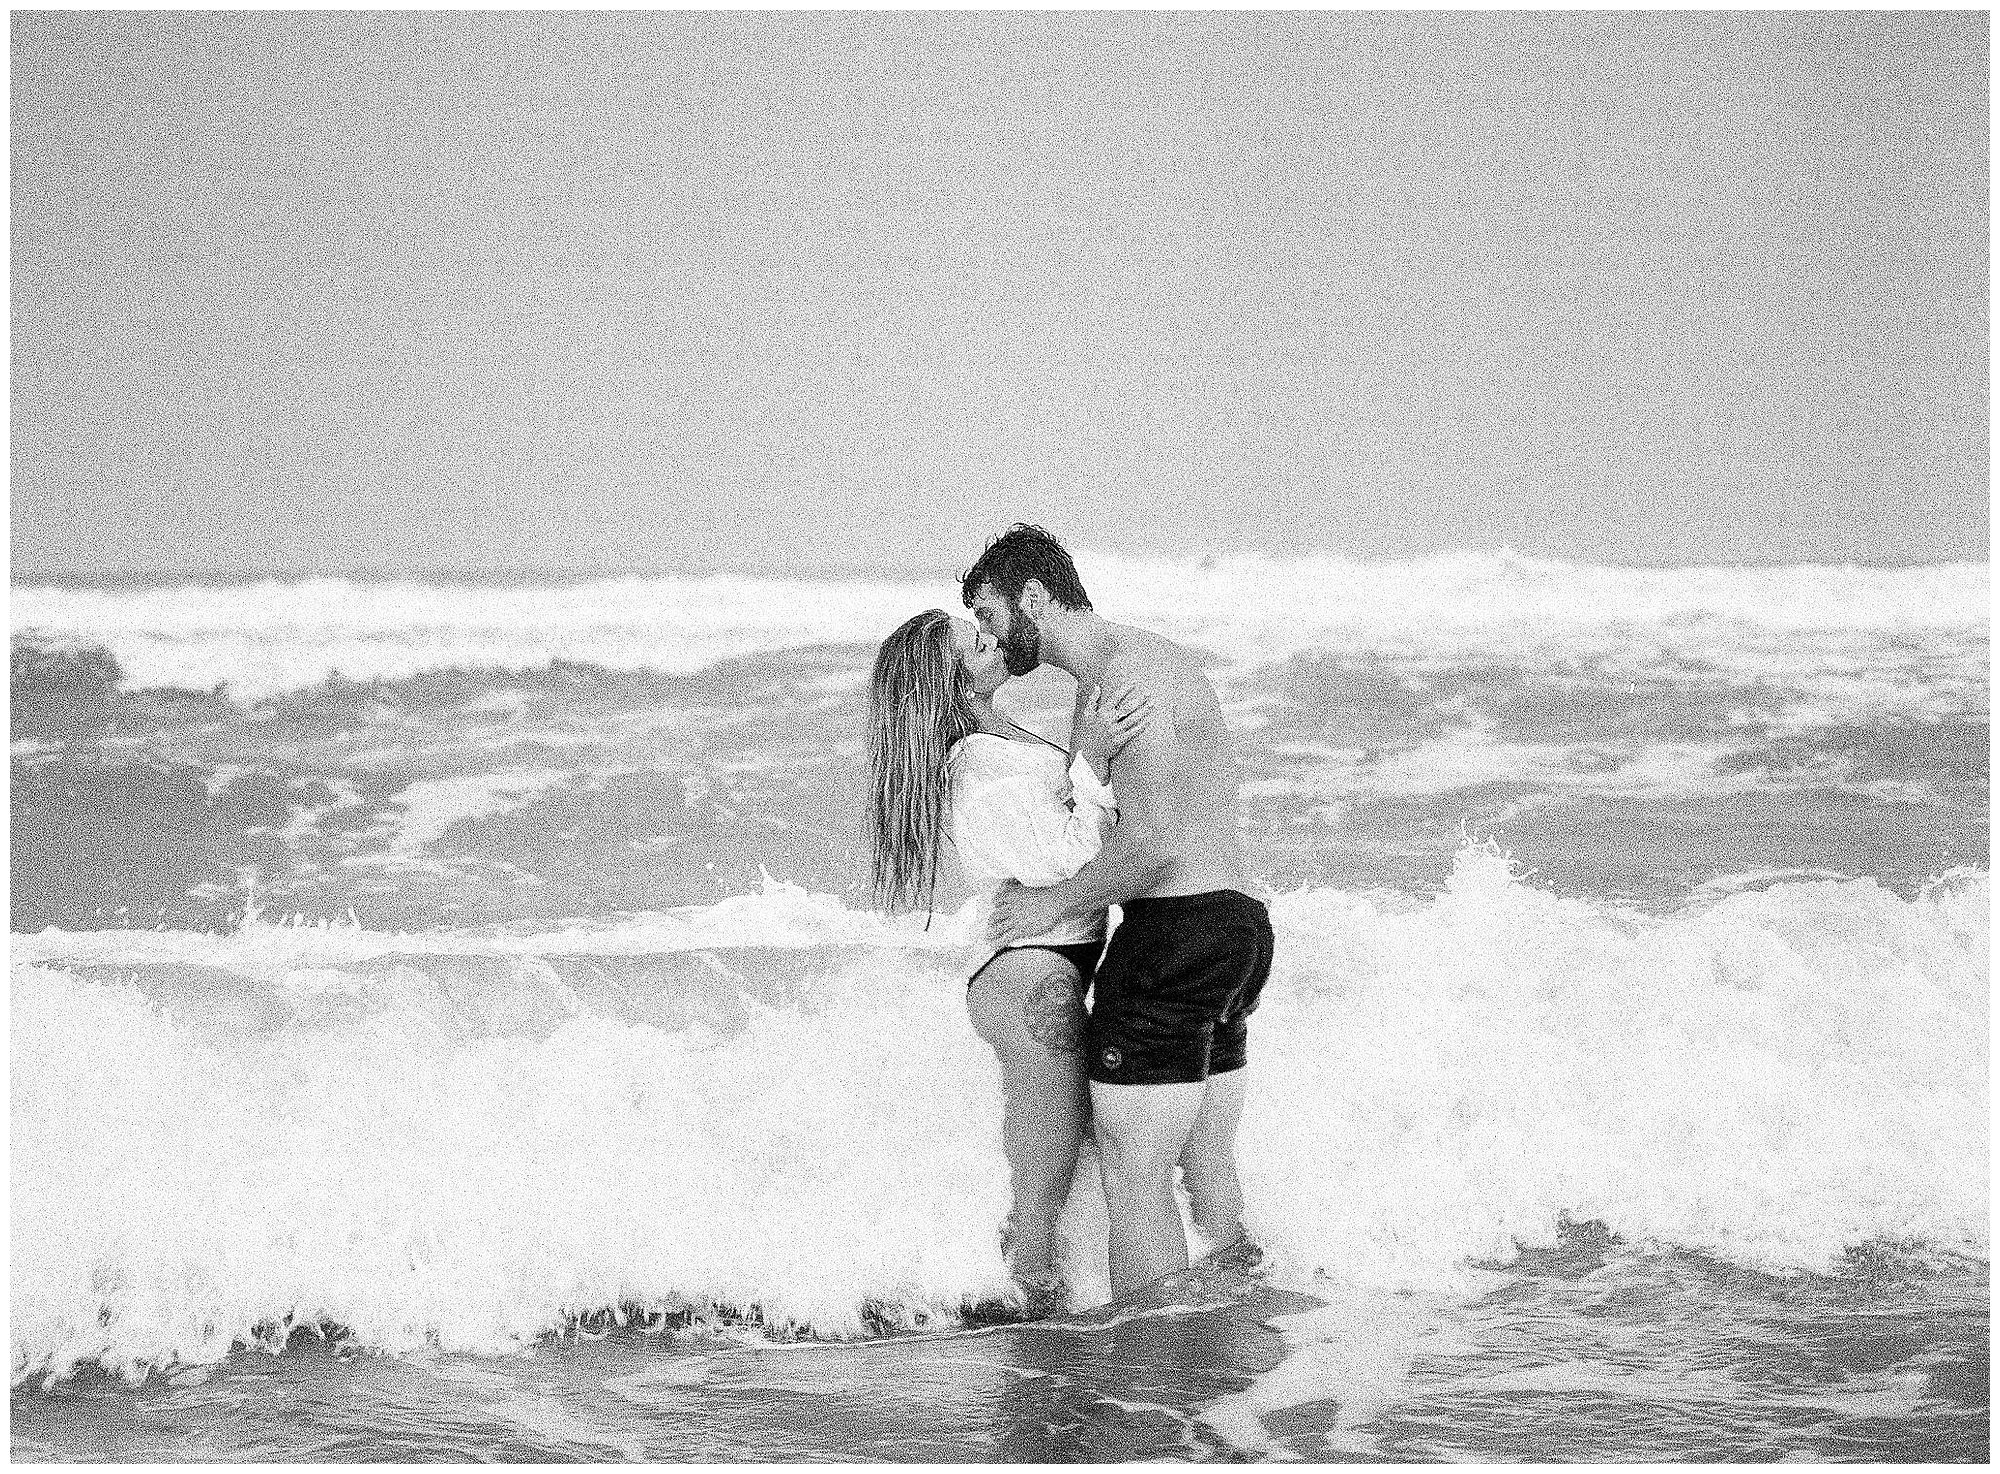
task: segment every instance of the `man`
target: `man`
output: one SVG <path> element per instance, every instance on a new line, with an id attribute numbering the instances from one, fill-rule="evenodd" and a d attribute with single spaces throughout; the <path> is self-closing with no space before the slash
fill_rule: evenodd
<path id="1" fill-rule="evenodd" d="M 1124 912 L 1094 981 L 1088 1031 L 1091 1099 L 1111 1229 L 1111 1281 L 1119 1297 L 1189 1265 L 1174 1190 L 1174 1168 L 1183 1168 L 1198 1230 L 1218 1248 L 1242 1237 L 1242 1205 L 1232 1146 L 1244 1099 L 1247 1021 L 1271 967 L 1272 935 L 1264 907 L 1251 897 L 1237 824 L 1238 774 L 1215 693 L 1192 653 L 1151 632 L 1106 621 L 1094 612 L 1067 552 L 1041 528 L 1019 524 L 993 541 L 962 581 L 962 599 L 1018 676 L 1046 661 L 1075 677 L 1079 713 L 1094 691 L 1136 684 L 1153 697 L 1156 716 L 1110 763 L 1120 816 L 1096 858 L 1069 880 L 1047 889 L 1006 885 L 995 901 L 987 936 L 994 948 L 1047 932 L 1063 920 L 1120 905 Z"/>

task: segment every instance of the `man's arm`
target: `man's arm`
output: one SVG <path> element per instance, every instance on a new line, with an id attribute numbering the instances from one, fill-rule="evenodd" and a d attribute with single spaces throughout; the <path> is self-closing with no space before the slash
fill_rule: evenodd
<path id="1" fill-rule="evenodd" d="M 996 898 L 988 929 L 988 940 L 997 947 L 1051 930 L 1066 918 L 1090 915 L 1143 894 L 1179 854 L 1181 752 L 1170 703 L 1159 701 L 1146 728 L 1132 738 L 1111 762 L 1111 780 L 1116 796 L 1119 816 L 1096 856 L 1067 880 L 1046 888 L 1004 887 Z"/>

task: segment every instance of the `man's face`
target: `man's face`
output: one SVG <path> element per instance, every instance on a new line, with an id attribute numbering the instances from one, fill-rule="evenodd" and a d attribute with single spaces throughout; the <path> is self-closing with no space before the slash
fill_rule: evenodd
<path id="1" fill-rule="evenodd" d="M 1011 676 L 1025 675 L 1039 666 L 1041 634 L 1038 624 L 1017 602 L 1006 600 L 988 583 L 980 585 L 970 608 L 979 627 L 997 641 L 1008 672 Z"/>

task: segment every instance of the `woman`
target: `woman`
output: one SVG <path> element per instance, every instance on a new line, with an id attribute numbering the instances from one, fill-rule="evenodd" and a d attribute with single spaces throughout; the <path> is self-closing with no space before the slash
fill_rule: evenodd
<path id="1" fill-rule="evenodd" d="M 874 665 L 868 713 L 873 887 L 877 904 L 896 912 L 933 904 L 941 844 L 948 836 L 971 883 L 988 888 L 1006 879 L 1046 886 L 1067 878 L 1095 855 L 1116 811 L 1106 780 L 1109 760 L 1144 726 L 1151 705 L 1142 699 L 1088 702 L 1073 734 L 1074 756 L 1004 717 L 990 699 L 1009 676 L 997 642 L 966 621 L 933 609 L 910 619 L 883 642 Z M 974 1027 L 1000 1058 L 1004 1093 L 1003 1144 L 1012 1171 L 1013 1206 L 1002 1240 L 1003 1254 L 1037 1314 L 1061 1301 L 1056 1222 L 1066 1202 L 1088 1120 L 1089 1098 L 1082 1054 L 1083 998 L 1104 943 L 1105 919 L 1101 914 L 992 954 L 968 981 L 968 1004 Z"/>

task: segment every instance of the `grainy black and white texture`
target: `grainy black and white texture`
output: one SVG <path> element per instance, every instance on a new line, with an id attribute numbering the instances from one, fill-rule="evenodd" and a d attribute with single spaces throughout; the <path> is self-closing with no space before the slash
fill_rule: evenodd
<path id="1" fill-rule="evenodd" d="M 10 1333 L 14 1459 L 982 1460 L 1241 1459 L 1983 1460 L 1989 1450 L 1987 19 L 1976 13 L 69 12 L 12 15 Z M 1065 973 L 967 1002 L 980 907 L 950 863 L 930 925 L 869 910 L 862 830 L 866 685 L 877 641 L 927 605 L 958 611 L 957 571 L 1017 519 L 1064 537 L 1099 610 L 1200 650 L 1242 768 L 1241 838 L 1276 931 L 1237 1147 L 1253 1254 L 1211 1260 L 1161 1315 L 1109 1310 L 1010 1327 L 998 1034 L 1023 1033 L 1058 1081 L 1078 1022 Z M 1105 1201 L 1087 1145 L 1056 1248 L 1074 1306 L 1108 1299 Z M 1002 688 L 1004 710 L 1060 742 L 1074 688 L 1047 668 Z"/>
<path id="2" fill-rule="evenodd" d="M 12 19 L 14 565 L 18 573 L 829 570 L 962 567 L 970 530 L 1038 519 L 1092 545 L 1171 555 L 1322 548 L 1381 558 L 1459 547 L 1618 563 L 1935 561 L 1978 556 L 1986 541 L 1987 38 L 1981 13 L 662 13 L 16 14 Z"/>

